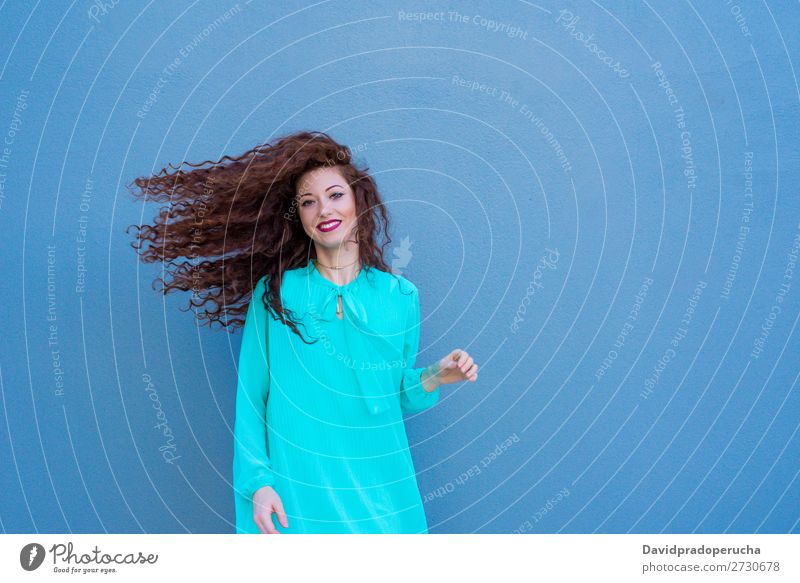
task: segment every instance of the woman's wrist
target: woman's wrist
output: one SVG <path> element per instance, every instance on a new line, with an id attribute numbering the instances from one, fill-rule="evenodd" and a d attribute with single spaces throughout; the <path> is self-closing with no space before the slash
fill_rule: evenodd
<path id="1" fill-rule="evenodd" d="M 431 365 L 423 370 L 421 374 L 421 382 L 424 390 L 429 393 L 434 391 L 440 384 L 436 375 L 436 370 L 435 372 L 436 365 Z"/>

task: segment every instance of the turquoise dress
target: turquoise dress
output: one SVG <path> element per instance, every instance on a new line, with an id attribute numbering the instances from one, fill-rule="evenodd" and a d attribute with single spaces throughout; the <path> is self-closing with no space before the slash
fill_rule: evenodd
<path id="1" fill-rule="evenodd" d="M 252 517 L 254 491 L 268 484 L 280 495 L 290 528 L 285 529 L 273 513 L 273 522 L 280 533 L 427 533 L 427 524 L 403 421 L 403 414 L 425 410 L 438 402 L 439 388 L 427 393 L 419 379 L 424 368 L 414 368 L 420 333 L 420 307 L 417 287 L 403 277 L 365 266 L 351 283 L 340 287 L 326 279 L 310 261 L 307 266 L 285 271 L 281 288 L 281 301 L 296 322 L 309 344 L 304 343 L 291 329 L 266 311 L 262 300 L 267 276 L 258 280 L 247 312 L 239 358 L 234 435 L 233 478 L 237 533 L 260 533 Z M 338 293 L 342 293 L 343 319 L 336 317 Z"/>

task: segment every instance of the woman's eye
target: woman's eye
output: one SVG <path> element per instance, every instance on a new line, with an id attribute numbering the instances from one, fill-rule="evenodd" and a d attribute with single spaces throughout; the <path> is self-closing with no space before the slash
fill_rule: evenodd
<path id="1" fill-rule="evenodd" d="M 314 201 L 310 199 L 306 199 L 308 200 L 303 201 L 300 206 L 304 207 L 314 203 Z M 331 198 L 338 198 L 344 196 L 344 193 L 340 192 L 336 192 L 331 194 Z"/>

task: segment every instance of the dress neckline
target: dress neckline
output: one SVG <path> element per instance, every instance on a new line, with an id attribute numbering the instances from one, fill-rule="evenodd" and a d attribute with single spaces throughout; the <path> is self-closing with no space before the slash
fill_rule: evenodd
<path id="1" fill-rule="evenodd" d="M 363 280 L 366 275 L 366 270 L 370 267 L 363 264 L 357 276 L 351 281 L 343 285 L 338 285 L 331 281 L 321 274 L 312 260 L 309 260 L 307 267 L 308 272 L 312 280 L 318 284 L 331 289 L 341 290 L 345 290 L 357 287 L 359 283 Z"/>

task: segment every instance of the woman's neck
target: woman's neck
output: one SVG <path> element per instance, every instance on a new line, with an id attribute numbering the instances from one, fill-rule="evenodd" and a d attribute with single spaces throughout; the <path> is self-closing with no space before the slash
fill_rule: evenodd
<path id="1" fill-rule="evenodd" d="M 345 249 L 330 249 L 322 247 L 316 247 L 317 258 L 315 264 L 322 275 L 337 285 L 342 286 L 347 284 L 356 278 L 360 269 L 361 264 L 357 247 Z"/>

